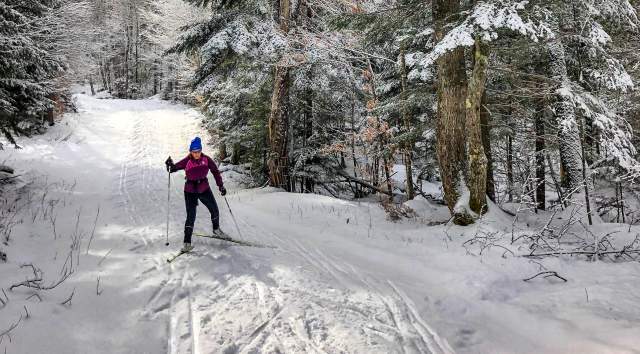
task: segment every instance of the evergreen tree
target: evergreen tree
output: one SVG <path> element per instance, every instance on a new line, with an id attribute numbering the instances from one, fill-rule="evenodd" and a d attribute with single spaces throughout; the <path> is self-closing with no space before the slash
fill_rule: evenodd
<path id="1" fill-rule="evenodd" d="M 44 38 L 50 29 L 42 26 L 42 19 L 58 5 L 58 1 L 14 1 L 10 0 L 0 3 L 0 69 L 0 129 L 8 140 L 13 142 L 13 134 L 27 134 L 36 128 L 41 124 L 43 116 L 52 106 L 50 96 L 54 90 L 52 80 L 63 70 L 64 65 L 60 58 L 52 54 L 46 50 Z"/>

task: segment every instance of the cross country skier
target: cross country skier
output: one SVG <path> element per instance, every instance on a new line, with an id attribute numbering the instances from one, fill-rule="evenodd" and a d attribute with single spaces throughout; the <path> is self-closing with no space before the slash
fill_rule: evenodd
<path id="1" fill-rule="evenodd" d="M 210 170 L 213 175 L 222 197 L 226 195 L 226 190 L 223 184 L 222 178 L 217 166 L 213 160 L 202 152 L 202 146 L 200 137 L 195 137 L 191 142 L 188 156 L 174 164 L 170 156 L 165 162 L 166 167 L 168 172 L 172 173 L 181 170 L 185 170 L 186 178 L 184 190 L 185 202 L 187 215 L 185 224 L 184 235 L 184 244 L 182 252 L 187 252 L 193 249 L 191 242 L 196 215 L 196 208 L 199 200 L 205 205 L 210 212 L 214 235 L 220 234 L 219 227 L 219 210 L 208 182 L 207 175 Z"/>

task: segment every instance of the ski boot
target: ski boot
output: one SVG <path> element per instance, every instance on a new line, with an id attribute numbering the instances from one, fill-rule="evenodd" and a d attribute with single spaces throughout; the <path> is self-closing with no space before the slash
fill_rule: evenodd
<path id="1" fill-rule="evenodd" d="M 181 248 L 181 252 L 186 253 L 192 251 L 194 247 L 191 243 L 184 243 L 184 245 L 182 249 Z"/>

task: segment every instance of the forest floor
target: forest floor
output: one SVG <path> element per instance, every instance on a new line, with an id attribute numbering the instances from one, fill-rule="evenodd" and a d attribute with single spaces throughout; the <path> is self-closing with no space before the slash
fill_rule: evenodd
<path id="1" fill-rule="evenodd" d="M 272 246 L 268 248 L 235 246 L 214 240 L 196 239 L 195 251 L 169 264 L 165 260 L 181 247 L 184 212 L 181 173 L 172 175 L 169 213 L 171 246 L 164 246 L 167 211 L 167 174 L 162 163 L 168 155 L 182 157 L 191 138 L 198 133 L 207 139 L 196 110 L 153 99 L 136 101 L 97 99 L 78 94 L 79 114 L 69 114 L 44 135 L 19 141 L 24 149 L 0 151 L 0 163 L 14 166 L 20 177 L 15 187 L 3 189 L 2 215 L 11 230 L 8 242 L 0 244 L 9 259 L 0 265 L 0 298 L 0 330 L 0 352 L 11 353 L 411 353 L 640 353 L 640 263 L 587 262 L 566 257 L 530 261 L 497 247 L 485 249 L 463 247 L 463 243 L 480 233 L 511 234 L 512 218 L 494 208 L 480 223 L 466 228 L 443 224 L 449 219 L 446 208 L 422 200 L 412 201 L 417 216 L 396 222 L 389 221 L 378 203 L 341 200 L 319 195 L 284 193 L 275 189 L 240 189 L 241 174 L 229 170 L 222 175 L 230 192 L 227 199 L 239 223 L 239 236 L 223 199 L 216 193 L 224 230 L 232 236 Z M 601 223 L 592 229 L 594 233 L 616 230 L 628 236 L 640 232 L 636 227 Z M 544 269 L 554 270 L 569 281 L 540 277 L 528 282 L 522 281 Z M 209 232 L 209 215 L 201 205 L 195 231 Z M 30 279 L 29 285 L 43 288 L 65 280 L 50 290 L 11 286 Z M 14 209 L 7 207 L 12 199 L 19 198 Z"/>

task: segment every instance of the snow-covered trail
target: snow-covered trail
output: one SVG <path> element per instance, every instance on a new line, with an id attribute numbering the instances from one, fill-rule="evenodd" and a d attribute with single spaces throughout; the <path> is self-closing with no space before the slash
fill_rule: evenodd
<path id="1" fill-rule="evenodd" d="M 436 334 L 397 285 L 371 278 L 346 262 L 340 262 L 322 250 L 323 231 L 286 227 L 293 217 L 303 217 L 303 210 L 292 210 L 294 203 L 269 190 L 236 191 L 231 174 L 226 174 L 230 203 L 237 213 L 243 238 L 276 246 L 272 249 L 233 246 L 213 240 L 196 240 L 196 251 L 168 265 L 165 258 L 180 247 L 184 212 L 181 174 L 172 174 L 170 218 L 171 248 L 164 245 L 167 198 L 167 174 L 162 164 L 168 153 L 177 159 L 185 154 L 186 143 L 196 134 L 202 134 L 197 113 L 182 106 L 159 101 L 98 100 L 79 95 L 80 113 L 65 127 L 57 127 L 12 157 L 33 166 L 32 175 L 47 176 L 47 182 L 55 180 L 74 185 L 57 216 L 66 225 L 56 225 L 59 234 L 72 230 L 75 218 L 88 235 L 98 209 L 98 221 L 89 252 L 80 252 L 80 263 L 74 275 L 60 287 L 60 298 L 73 289 L 75 298 L 65 314 L 52 310 L 60 325 L 48 328 L 52 321 L 22 323 L 29 331 L 15 331 L 11 352 L 43 352 L 55 347 L 55 352 L 210 353 L 231 352 L 362 352 L 451 353 L 448 343 Z M 54 273 L 61 264 L 35 240 L 24 245 L 24 263 L 31 253 L 37 259 L 53 257 L 45 274 Z M 218 196 L 223 228 L 230 234 L 237 236 L 224 201 Z M 195 230 L 210 231 L 206 209 L 200 207 Z M 50 311 L 44 304 L 55 299 L 47 299 L 42 303 L 29 303 L 33 317 L 44 315 L 39 310 Z M 49 233 L 35 224 L 23 231 L 28 234 Z M 48 333 L 35 342 L 27 340 L 29 333 Z M 318 197 L 317 208 L 324 209 L 326 200 Z M 56 246 L 63 250 L 69 244 Z"/>
<path id="2" fill-rule="evenodd" d="M 27 307 L 31 317 L 22 320 L 8 341 L 0 342 L 11 353 L 450 353 L 554 353 L 634 353 L 638 338 L 634 324 L 640 312 L 627 310 L 637 300 L 633 286 L 620 290 L 619 270 L 610 266 L 602 278 L 615 273 L 617 281 L 592 283 L 591 267 L 576 268 L 560 263 L 552 266 L 575 277 L 560 289 L 549 283 L 532 284 L 522 282 L 522 274 L 536 272 L 538 265 L 515 259 L 472 257 L 460 246 L 466 229 L 429 226 L 420 221 L 388 222 L 379 204 L 350 202 L 317 195 L 290 194 L 268 189 L 237 189 L 235 172 L 224 172 L 229 202 L 239 222 L 239 236 L 223 199 L 215 192 L 221 212 L 222 229 L 233 236 L 275 247 L 265 248 L 235 246 L 208 239 L 195 239 L 196 251 L 167 265 L 166 258 L 180 248 L 185 214 L 182 191 L 183 173 L 171 175 L 169 219 L 171 247 L 164 246 L 167 205 L 167 174 L 162 163 L 168 154 L 180 159 L 194 134 L 208 138 L 199 125 L 200 117 L 194 109 L 155 100 L 100 100 L 78 95 L 80 114 L 67 116 L 64 123 L 31 140 L 6 158 L 33 182 L 25 188 L 33 200 L 21 213 L 24 222 L 15 226 L 7 267 L 0 267 L 0 287 L 6 288 L 29 277 L 31 270 L 18 268 L 23 263 L 35 263 L 43 270 L 46 284 L 56 280 L 72 242 L 70 235 L 79 234 L 82 240 L 73 276 L 53 290 L 41 291 L 42 302 L 31 296 L 32 290 L 21 287 L 9 292 L 10 304 L 0 310 L 0 330 L 10 327 Z M 210 232 L 208 212 L 200 205 L 195 231 Z M 426 205 L 429 222 L 448 218 L 446 209 Z M 630 265 L 623 285 L 640 281 L 637 265 Z M 586 286 L 590 291 L 592 309 L 582 305 Z M 510 225 L 510 221 L 493 215 L 496 225 Z M 72 306 L 59 305 L 73 292 Z M 608 302 L 615 288 L 616 304 Z"/>

